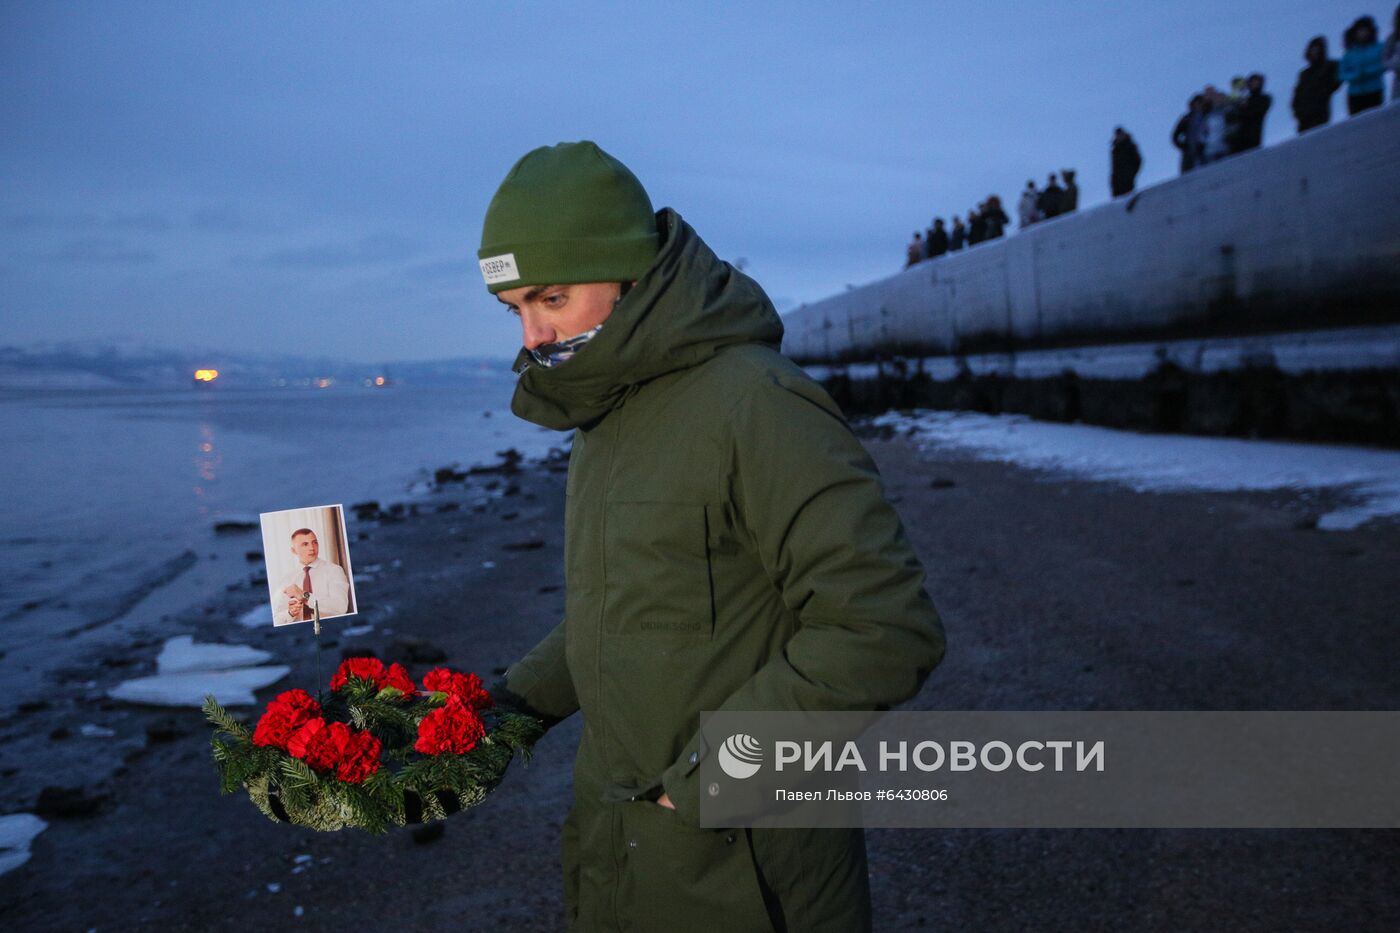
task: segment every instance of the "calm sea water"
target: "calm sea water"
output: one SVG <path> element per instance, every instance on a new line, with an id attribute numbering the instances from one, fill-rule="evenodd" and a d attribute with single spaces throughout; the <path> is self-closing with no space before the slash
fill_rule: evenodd
<path id="1" fill-rule="evenodd" d="M 0 463 L 0 621 L 28 602 L 54 600 L 64 593 L 114 591 L 184 551 L 210 541 L 214 519 L 226 513 L 255 513 L 310 505 L 405 500 L 441 465 L 492 462 L 497 451 L 513 446 L 529 457 L 566 443 L 568 436 L 520 421 L 508 412 L 515 377 L 507 370 L 456 388 L 197 390 L 0 391 L 0 431 L 8 451 Z"/>

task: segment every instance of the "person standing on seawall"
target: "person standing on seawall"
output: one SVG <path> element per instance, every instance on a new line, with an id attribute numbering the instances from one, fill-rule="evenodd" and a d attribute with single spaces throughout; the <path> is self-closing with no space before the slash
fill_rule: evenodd
<path id="1" fill-rule="evenodd" d="M 1076 171 L 1071 169 L 1062 169 L 1061 174 L 1064 184 L 1064 191 L 1062 207 L 1062 213 L 1073 213 L 1077 210 L 1079 190 L 1076 179 Z"/>
<path id="2" fill-rule="evenodd" d="M 921 234 L 916 231 L 906 249 L 906 268 L 913 266 L 925 258 L 925 249 Z"/>
<path id="3" fill-rule="evenodd" d="M 1024 228 L 1040 220 L 1038 204 L 1039 193 L 1033 180 L 1028 180 L 1025 188 L 1021 194 L 1018 204 L 1019 227 Z"/>
<path id="4" fill-rule="evenodd" d="M 1038 209 L 1043 219 L 1049 219 L 1059 215 L 1063 209 L 1064 189 L 1059 185 L 1056 174 L 1052 173 L 1048 176 L 1047 186 L 1039 193 Z"/>
<path id="5" fill-rule="evenodd" d="M 1233 152 L 1242 152 L 1257 148 L 1262 144 L 1264 125 L 1267 113 L 1272 103 L 1272 97 L 1263 91 L 1265 80 L 1261 73 L 1252 73 L 1246 80 L 1246 92 L 1236 106 L 1236 130 Z"/>
<path id="6" fill-rule="evenodd" d="M 1210 164 L 1219 161 L 1229 154 L 1229 133 L 1231 106 L 1227 95 L 1212 86 L 1207 86 L 1204 92 L 1205 106 L 1202 125 L 1201 146 L 1197 161 L 1198 165 Z"/>
<path id="7" fill-rule="evenodd" d="M 977 207 L 966 212 L 968 217 L 966 242 L 968 246 L 975 245 L 982 242 L 985 238 L 986 232 L 986 221 L 984 213 L 985 203 L 980 201 Z"/>
<path id="8" fill-rule="evenodd" d="M 1392 72 L 1391 98 L 1392 102 L 1400 98 L 1400 4 L 1397 4 L 1393 17 L 1391 32 L 1384 45 L 1383 52 L 1383 64 L 1386 69 Z"/>
<path id="9" fill-rule="evenodd" d="M 1180 173 L 1184 174 L 1202 164 L 1202 159 L 1206 102 L 1204 94 L 1195 94 L 1188 102 L 1188 111 L 1177 121 L 1172 134 L 1172 143 L 1181 151 L 1180 164 Z M 1117 140 L 1117 130 L 1115 130 L 1115 143 Z"/>
<path id="10" fill-rule="evenodd" d="M 1308 63 L 1307 67 L 1300 71 L 1296 82 L 1291 105 L 1299 134 L 1330 122 L 1332 96 L 1341 85 L 1337 60 L 1328 58 L 1327 39 L 1319 35 L 1310 40 L 1305 51 L 1305 59 Z"/>
<path id="11" fill-rule="evenodd" d="M 1339 67 L 1339 77 L 1348 84 L 1348 108 L 1350 116 L 1383 104 L 1384 86 L 1383 79 L 1385 70 L 1382 44 L 1377 40 L 1378 32 L 1374 19 L 1369 16 L 1362 16 L 1356 20 L 1344 35 L 1345 52 Z"/>
<path id="12" fill-rule="evenodd" d="M 673 208 L 654 212 L 644 187 L 622 163 L 587 141 L 534 149 L 512 167 L 487 209 L 478 257 L 488 289 L 519 318 L 524 344 L 515 362 L 514 414 L 547 428 L 573 431 L 565 507 L 565 619 L 493 686 L 499 701 L 554 723 L 581 711 L 585 721 L 574 769 L 574 802 L 562 831 L 564 887 L 570 926 L 576 930 L 860 931 L 872 929 L 864 835 L 860 829 L 713 830 L 699 827 L 699 763 L 711 753 L 698 729 L 701 710 L 879 710 L 912 698 L 944 654 L 943 623 L 923 587 L 924 573 L 884 492 L 874 464 L 827 393 L 778 350 L 784 325 L 759 284 L 716 256 Z"/>
<path id="13" fill-rule="evenodd" d="M 1110 184 L 1111 196 L 1116 197 L 1130 193 L 1134 190 L 1136 177 L 1142 165 L 1142 159 L 1140 151 L 1132 137 L 1122 126 L 1115 127 L 1111 146 L 1110 159 L 1111 167 Z M 1183 156 L 1183 167 L 1186 162 Z"/>
<path id="14" fill-rule="evenodd" d="M 983 205 L 982 216 L 984 220 L 984 239 L 988 240 L 1003 237 L 1005 227 L 1009 222 L 1009 218 L 1001 204 L 999 196 L 990 195 Z"/>
<path id="15" fill-rule="evenodd" d="M 947 253 L 949 248 L 949 238 L 942 218 L 935 218 L 932 227 L 928 230 L 925 240 L 926 251 L 929 258 L 937 258 Z"/>

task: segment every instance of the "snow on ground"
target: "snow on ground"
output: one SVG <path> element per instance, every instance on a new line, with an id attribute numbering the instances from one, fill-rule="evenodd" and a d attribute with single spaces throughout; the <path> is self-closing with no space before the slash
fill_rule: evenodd
<path id="1" fill-rule="evenodd" d="M 1138 491 L 1252 491 L 1278 489 L 1339 489 L 1354 501 L 1319 518 L 1318 528 L 1333 530 L 1354 529 L 1370 519 L 1400 515 L 1400 452 L 1350 446 L 1143 433 L 1086 425 L 1037 421 L 1025 415 L 988 415 L 976 413 L 921 410 L 910 413 L 889 412 L 872 421 L 912 437 L 923 446 L 939 446 L 967 451 L 974 456 L 1091 480 L 1120 483 Z"/>
<path id="2" fill-rule="evenodd" d="M 129 702 L 149 705 L 202 707 L 206 694 L 213 694 L 222 706 L 228 707 L 255 704 L 254 691 L 276 682 L 290 673 L 290 667 L 283 665 L 274 665 L 213 671 L 194 671 L 137 678 L 125 681 L 108 691 L 112 698 Z"/>
<path id="3" fill-rule="evenodd" d="M 267 604 L 262 604 L 241 615 L 238 620 L 241 626 L 247 628 L 260 628 L 266 626 L 274 626 L 271 609 Z"/>
<path id="4" fill-rule="evenodd" d="M 133 703 L 170 706 L 202 706 L 206 695 L 213 694 L 223 706 L 252 705 L 255 701 L 254 692 L 283 678 L 290 672 L 290 667 L 282 665 L 258 666 L 273 658 L 271 653 L 243 645 L 208 643 L 195 643 L 190 635 L 168 638 L 157 658 L 157 675 L 126 680 L 107 692 L 112 698 Z"/>
<path id="5" fill-rule="evenodd" d="M 195 671 L 222 670 L 258 665 L 273 658 L 271 653 L 243 645 L 208 643 L 194 644 L 192 636 L 185 635 L 169 639 L 156 659 L 158 674 L 171 674 Z"/>
<path id="6" fill-rule="evenodd" d="M 30 857 L 29 847 L 33 839 L 47 827 L 47 823 L 35 815 L 28 813 L 17 813 L 0 816 L 0 876 L 24 864 Z"/>

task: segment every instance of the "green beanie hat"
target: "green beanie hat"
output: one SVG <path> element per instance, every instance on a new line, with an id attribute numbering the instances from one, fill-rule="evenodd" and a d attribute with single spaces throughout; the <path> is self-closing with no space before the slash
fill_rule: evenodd
<path id="1" fill-rule="evenodd" d="M 638 180 L 625 166 L 589 140 L 538 148 L 520 158 L 497 190 L 487 210 L 478 257 L 483 276 L 491 294 L 524 286 L 635 280 L 650 265 L 660 246 L 651 200 Z"/>

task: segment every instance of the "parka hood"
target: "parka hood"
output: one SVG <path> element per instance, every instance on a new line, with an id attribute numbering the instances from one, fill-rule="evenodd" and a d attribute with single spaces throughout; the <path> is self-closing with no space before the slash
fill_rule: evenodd
<path id="1" fill-rule="evenodd" d="M 665 207 L 655 215 L 662 242 L 654 261 L 607 317 L 605 325 L 569 362 L 549 369 L 534 365 L 523 347 L 512 368 L 520 374 L 511 409 L 520 418 L 560 431 L 590 424 L 618 406 L 641 385 L 654 378 L 701 363 L 729 345 L 757 342 L 779 349 L 784 327 L 769 298 L 755 281 L 716 256 L 692 228 L 673 210 Z"/>

